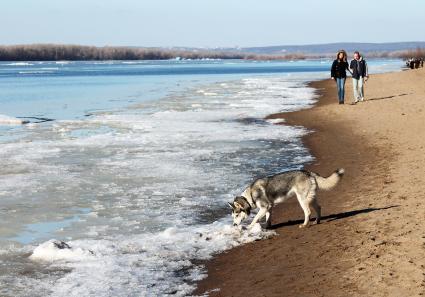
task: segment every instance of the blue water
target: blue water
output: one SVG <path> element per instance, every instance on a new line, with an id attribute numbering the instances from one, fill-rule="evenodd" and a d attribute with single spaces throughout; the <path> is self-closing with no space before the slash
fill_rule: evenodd
<path id="1" fill-rule="evenodd" d="M 58 221 L 54 221 L 40 222 L 26 225 L 25 230 L 20 233 L 15 237 L 13 237 L 9 240 L 18 242 L 24 244 L 28 244 L 34 241 L 43 239 L 47 240 L 49 239 L 49 235 L 53 233 L 58 230 L 65 228 L 69 226 L 73 223 L 78 221 L 80 219 L 80 215 L 78 214 L 72 217 Z M 75 211 L 83 214 L 87 213 L 91 211 L 90 209 L 76 209 Z"/>
<path id="2" fill-rule="evenodd" d="M 233 78 L 255 74 L 306 72 L 315 72 L 324 71 L 330 66 L 314 62 L 300 62 L 296 63 L 284 62 L 206 61 L 112 61 L 110 62 L 62 62 L 35 62 L 12 63 L 4 62 L 0 63 L 1 113 L 17 117 L 44 117 L 58 119 L 67 119 L 84 116 L 96 111 L 108 110 L 125 106 L 133 103 L 153 100 L 164 97 L 168 92 L 183 88 L 187 88 L 196 83 L 206 83 L 222 79 Z"/>
<path id="3" fill-rule="evenodd" d="M 26 125 L 0 125 L 0 292 L 0 296 L 85 296 L 89 293 L 98 296 L 165 296 L 177 289 L 177 296 L 186 296 L 194 287 L 193 282 L 204 276 L 203 268 L 193 264 L 193 259 L 207 259 L 213 254 L 243 243 L 269 236 L 268 232 L 241 233 L 231 227 L 227 203 L 255 178 L 289 169 L 300 168 L 313 158 L 299 139 L 307 132 L 300 127 L 279 126 L 264 119 L 268 114 L 305 108 L 314 103 L 316 92 L 307 86 L 308 81 L 329 77 L 330 61 L 267 62 L 243 61 L 110 61 L 106 62 L 50 62 L 0 63 L 0 117 L 23 118 L 31 122 Z M 395 60 L 368 61 L 371 73 L 399 70 L 403 62 Z M 53 238 L 66 241 L 74 248 L 70 251 L 57 250 L 48 240 Z M 38 259 L 29 257 L 35 251 Z"/>

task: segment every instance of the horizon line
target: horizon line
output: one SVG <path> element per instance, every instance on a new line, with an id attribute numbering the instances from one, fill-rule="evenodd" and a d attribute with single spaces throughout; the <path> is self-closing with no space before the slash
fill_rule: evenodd
<path id="1" fill-rule="evenodd" d="M 240 46 L 236 45 L 232 46 L 190 46 L 180 45 L 154 46 L 132 45 L 115 45 L 109 44 L 101 45 L 97 45 L 81 43 L 66 43 L 44 42 L 25 43 L 5 44 L 0 44 L 0 46 L 15 46 L 38 45 L 59 45 L 76 46 L 99 47 L 97 48 L 106 47 L 126 47 L 149 48 L 181 48 L 204 49 L 229 49 L 260 48 L 277 47 L 281 47 L 314 46 L 328 45 L 347 44 L 371 44 L 375 45 L 384 44 L 416 43 L 425 43 L 425 41 L 397 41 L 375 42 L 354 42 L 350 41 L 332 42 L 319 43 L 299 44 L 284 44 L 268 45 L 246 46 Z"/>

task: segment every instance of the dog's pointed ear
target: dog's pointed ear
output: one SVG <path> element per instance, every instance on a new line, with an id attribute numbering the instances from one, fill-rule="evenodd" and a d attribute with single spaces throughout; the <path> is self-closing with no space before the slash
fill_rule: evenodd
<path id="1" fill-rule="evenodd" d="M 232 203 L 228 202 L 227 201 L 228 205 L 232 208 L 232 211 L 235 207 Z"/>
<path id="2" fill-rule="evenodd" d="M 235 208 L 238 208 L 243 209 L 242 205 L 236 201 L 233 203 Z"/>

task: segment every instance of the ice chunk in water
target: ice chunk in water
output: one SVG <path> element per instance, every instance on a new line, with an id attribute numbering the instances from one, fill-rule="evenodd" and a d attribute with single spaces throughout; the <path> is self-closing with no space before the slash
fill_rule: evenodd
<path id="1" fill-rule="evenodd" d="M 91 256 L 93 256 L 93 252 L 89 250 L 85 250 L 81 248 L 71 246 L 63 241 L 59 241 L 55 239 L 52 239 L 48 241 L 43 243 L 36 247 L 30 257 L 31 260 L 52 262 L 60 260 L 65 261 L 80 261 L 86 259 Z"/>
<path id="2" fill-rule="evenodd" d="M 0 113 L 0 125 L 20 125 L 24 123 L 24 121 L 18 118 L 13 117 L 5 115 L 1 115 Z"/>

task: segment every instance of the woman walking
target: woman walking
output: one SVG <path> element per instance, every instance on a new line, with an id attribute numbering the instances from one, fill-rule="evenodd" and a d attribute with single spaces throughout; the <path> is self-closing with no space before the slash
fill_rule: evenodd
<path id="1" fill-rule="evenodd" d="M 340 50 L 337 54 L 336 58 L 333 63 L 331 69 L 331 78 L 335 80 L 337 84 L 338 94 L 339 104 L 344 104 L 345 90 L 346 73 L 347 69 L 351 74 L 347 60 L 347 55 L 345 51 L 344 50 Z"/>

